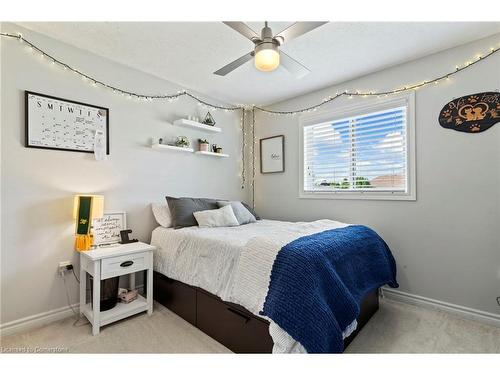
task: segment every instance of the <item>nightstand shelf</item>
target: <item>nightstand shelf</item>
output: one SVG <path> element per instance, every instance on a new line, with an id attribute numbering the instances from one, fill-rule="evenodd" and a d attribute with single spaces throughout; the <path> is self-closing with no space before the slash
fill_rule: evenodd
<path id="1" fill-rule="evenodd" d="M 205 131 L 212 132 L 221 132 L 221 128 L 213 126 L 208 125 L 194 121 L 185 119 L 178 119 L 173 122 L 174 125 L 178 126 L 182 126 L 189 127 Z"/>
<path id="2" fill-rule="evenodd" d="M 122 303 L 118 302 L 116 306 L 111 309 L 106 311 L 100 312 L 100 322 L 101 326 L 109 324 L 127 317 L 147 310 L 148 306 L 147 299 L 140 295 L 139 294 L 136 300 L 129 303 Z M 92 307 L 90 303 L 87 303 L 84 308 L 83 313 L 91 323 L 94 319 Z"/>

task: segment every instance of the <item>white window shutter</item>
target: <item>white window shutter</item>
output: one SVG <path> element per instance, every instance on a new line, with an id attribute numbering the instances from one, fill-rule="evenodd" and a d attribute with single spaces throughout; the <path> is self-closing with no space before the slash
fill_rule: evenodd
<path id="1" fill-rule="evenodd" d="M 408 166 L 406 145 L 407 129 L 407 107 L 402 105 L 397 107 L 336 120 L 329 122 L 304 126 L 303 130 L 304 192 L 407 192 L 408 186 Z"/>

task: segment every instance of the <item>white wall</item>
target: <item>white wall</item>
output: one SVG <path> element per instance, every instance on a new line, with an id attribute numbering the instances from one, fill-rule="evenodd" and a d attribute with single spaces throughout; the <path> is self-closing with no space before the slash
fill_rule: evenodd
<path id="1" fill-rule="evenodd" d="M 417 201 L 388 201 L 299 199 L 299 126 L 297 117 L 274 117 L 257 112 L 256 129 L 257 139 L 284 133 L 286 170 L 283 174 L 263 175 L 257 170 L 256 179 L 256 209 L 263 217 L 287 220 L 311 220 L 326 218 L 371 226 L 387 241 L 395 256 L 398 267 L 398 278 L 402 291 L 496 314 L 500 313 L 495 297 L 500 294 L 500 123 L 481 134 L 467 134 L 441 128 L 437 120 L 439 111 L 450 99 L 473 93 L 498 90 L 500 86 L 500 53 L 455 76 L 446 83 L 418 90 L 416 94 L 416 149 Z M 500 33 L 489 38 L 453 49 L 317 92 L 306 95 L 275 105 L 276 109 L 292 109 L 316 103 L 326 96 L 347 90 L 380 90 L 393 89 L 444 74 L 478 54 L 488 52 L 490 47 L 500 45 Z M 327 111 L 342 106 L 374 99 L 345 99 L 323 106 Z M 332 62 L 332 69 L 342 69 Z"/>
<path id="2" fill-rule="evenodd" d="M 17 40 L 1 40 L 1 156 L 2 160 L 1 263 L 1 323 L 8 322 L 67 305 L 63 283 L 56 275 L 58 261 L 71 260 L 78 265 L 78 256 L 73 247 L 72 196 L 76 193 L 99 193 L 105 195 L 105 210 L 127 211 L 128 225 L 133 231 L 133 236 L 148 242 L 155 223 L 148 203 L 155 201 L 164 201 L 164 195 L 202 196 L 235 199 L 243 199 L 246 193 L 241 187 L 239 176 L 241 164 L 241 130 L 239 113 L 212 112 L 223 132 L 214 136 L 170 125 L 173 120 L 190 115 L 203 115 L 207 112 L 190 99 L 181 99 L 171 104 L 164 102 L 145 103 L 127 99 L 100 88 L 94 88 L 75 75 L 51 64 L 31 52 Z M 28 90 L 110 108 L 110 154 L 106 161 L 96 162 L 92 154 L 24 148 L 24 90 Z M 183 88 L 147 74 L 126 67 L 11 24 L 2 24 L 2 32 L 22 32 L 24 36 L 66 62 L 105 81 L 124 88 L 149 93 L 174 93 Z M 223 146 L 225 152 L 231 155 L 229 159 L 213 159 L 192 154 L 160 152 L 148 148 L 151 138 L 169 138 L 178 135 L 186 135 L 193 140 L 203 136 Z M 77 302 L 77 286 L 75 281 L 68 278 L 71 289 L 71 303 Z"/>
<path id="3" fill-rule="evenodd" d="M 140 240 L 148 241 L 155 223 L 149 208 L 150 201 L 162 201 L 165 194 L 244 199 L 248 191 L 240 189 L 241 131 L 237 114 L 218 111 L 213 114 L 223 132 L 210 138 L 221 145 L 232 156 L 228 159 L 214 159 L 174 153 L 163 153 L 147 148 L 151 138 L 166 138 L 182 134 L 194 139 L 204 134 L 171 126 L 169 122 L 188 114 L 201 115 L 196 104 L 185 98 L 171 104 L 163 102 L 139 103 L 90 86 L 79 78 L 47 63 L 14 40 L 2 40 L 1 47 L 1 244 L 1 323 L 5 323 L 67 305 L 63 284 L 56 274 L 57 262 L 70 259 L 78 265 L 77 253 L 73 249 L 72 196 L 76 193 L 100 193 L 105 195 L 106 210 L 127 210 L 129 226 Z M 472 93 L 498 89 L 500 85 L 500 59 L 497 55 L 460 74 L 445 84 L 420 90 L 416 94 L 417 201 L 355 201 L 298 199 L 298 118 L 272 117 L 257 112 L 257 138 L 280 134 L 286 135 L 286 170 L 285 174 L 265 175 L 256 172 L 256 202 L 258 212 L 265 217 L 288 220 L 309 220 L 327 218 L 366 224 L 377 230 L 389 244 L 397 259 L 401 289 L 407 292 L 494 313 L 500 313 L 495 301 L 500 289 L 500 124 L 481 134 L 466 134 L 443 129 L 436 123 L 439 110 L 452 98 Z M 24 90 L 30 90 L 110 108 L 110 154 L 107 161 L 96 162 L 90 154 L 24 148 Z M 291 109 L 313 103 L 332 93 L 346 89 L 387 89 L 433 77 L 449 70 L 500 41 L 498 36 L 483 40 L 282 103 L 275 108 Z M 2 24 L 2 32 L 23 32 L 25 37 L 46 47 L 49 52 L 103 80 L 138 91 L 164 93 L 182 89 L 176 85 L 118 64 L 10 24 Z M 71 303 L 77 302 L 77 285 L 68 278 L 71 289 Z M 344 105 L 345 100 L 324 107 L 331 109 Z"/>

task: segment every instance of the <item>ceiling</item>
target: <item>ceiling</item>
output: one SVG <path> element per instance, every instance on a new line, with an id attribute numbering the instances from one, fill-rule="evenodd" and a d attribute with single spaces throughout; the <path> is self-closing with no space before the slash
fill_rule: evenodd
<path id="1" fill-rule="evenodd" d="M 437 23 L 333 22 L 322 26 L 285 44 L 283 50 L 310 69 L 311 73 L 300 79 L 294 77 L 281 67 L 270 73 L 259 72 L 250 62 L 224 77 L 217 76 L 211 73 L 251 50 L 254 44 L 221 22 L 115 22 L 59 23 L 25 22 L 22 26 L 115 61 L 176 83 L 209 96 L 235 104 L 270 104 L 396 65 L 500 32 L 500 23 L 442 22 Z M 294 22 L 270 22 L 274 35 Z M 256 32 L 262 28 L 263 23 L 248 22 Z"/>

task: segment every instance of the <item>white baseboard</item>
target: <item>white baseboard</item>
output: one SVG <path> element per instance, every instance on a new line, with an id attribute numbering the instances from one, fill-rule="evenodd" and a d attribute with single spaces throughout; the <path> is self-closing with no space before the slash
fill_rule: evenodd
<path id="1" fill-rule="evenodd" d="M 384 287 L 381 291 L 384 298 L 409 304 L 433 309 L 447 312 L 468 319 L 495 326 L 500 327 L 500 315 L 487 312 L 445 302 Z M 64 307 L 12 321 L 0 325 L 0 335 L 5 336 L 22 332 L 54 322 L 75 315 L 69 306 Z M 79 304 L 75 304 L 71 307 L 77 312 L 79 308 Z M 141 289 L 143 285 L 137 285 L 137 289 Z"/>
<path id="2" fill-rule="evenodd" d="M 383 297 L 392 300 L 414 305 L 447 312 L 461 317 L 467 319 L 477 321 L 482 323 L 500 327 L 500 315 L 474 309 L 437 300 L 404 292 L 395 289 L 385 288 L 381 288 Z"/>
<path id="3" fill-rule="evenodd" d="M 0 335 L 3 336 L 19 333 L 63 319 L 74 315 L 74 314 L 71 308 L 72 307 L 75 311 L 79 311 L 79 304 L 74 304 L 70 307 L 68 306 L 33 315 L 13 321 L 5 323 L 0 326 Z"/>
<path id="4" fill-rule="evenodd" d="M 0 325 L 0 336 L 5 336 L 23 332 L 60 320 L 74 315 L 73 310 L 79 311 L 79 304 L 75 303 L 71 307 L 67 306 L 60 308 L 37 314 L 6 323 Z M 144 291 L 144 284 L 135 285 L 140 293 Z"/>

